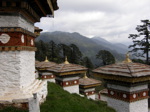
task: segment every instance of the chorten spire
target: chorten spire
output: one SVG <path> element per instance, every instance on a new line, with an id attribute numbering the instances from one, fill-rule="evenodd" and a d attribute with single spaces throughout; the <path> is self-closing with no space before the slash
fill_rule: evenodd
<path id="1" fill-rule="evenodd" d="M 49 62 L 47 58 L 47 57 L 46 55 L 45 62 Z"/>
<path id="2" fill-rule="evenodd" d="M 132 61 L 129 57 L 129 52 L 127 52 L 126 57 L 126 59 L 122 62 L 127 63 L 131 63 Z"/>
<path id="3" fill-rule="evenodd" d="M 69 64 L 67 57 L 66 55 L 64 64 Z"/>
<path id="4" fill-rule="evenodd" d="M 83 79 L 84 78 L 88 78 L 85 72 Z"/>

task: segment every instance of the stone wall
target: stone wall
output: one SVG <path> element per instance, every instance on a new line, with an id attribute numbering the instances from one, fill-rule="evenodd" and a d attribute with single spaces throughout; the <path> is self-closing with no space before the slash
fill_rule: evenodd
<path id="1" fill-rule="evenodd" d="M 7 92 L 8 93 L 14 91 L 12 92 L 17 92 L 17 90 L 28 86 L 35 80 L 35 76 L 34 59 L 35 53 L 31 51 L 11 51 L 7 52 L 1 52 L 0 55 L 0 88 L 0 95 L 2 95 Z"/>
<path id="2" fill-rule="evenodd" d="M 71 93 L 75 93 L 79 94 L 79 85 L 75 85 L 73 86 L 63 87 L 63 89 Z"/>
<path id="3" fill-rule="evenodd" d="M 148 101 L 147 99 L 141 100 L 134 102 L 129 102 L 131 103 L 123 101 L 115 99 L 108 97 L 107 102 L 108 100 L 108 106 L 112 107 L 112 108 L 116 109 L 117 112 L 148 112 Z M 147 108 L 145 108 L 146 106 Z"/>
<path id="4" fill-rule="evenodd" d="M 32 23 L 30 23 L 22 17 L 17 15 L 16 16 L 14 15 L 4 16 L 6 15 L 1 15 L 0 18 L 0 27 L 20 27 L 29 31 L 33 33 L 34 33 L 34 24 Z"/>

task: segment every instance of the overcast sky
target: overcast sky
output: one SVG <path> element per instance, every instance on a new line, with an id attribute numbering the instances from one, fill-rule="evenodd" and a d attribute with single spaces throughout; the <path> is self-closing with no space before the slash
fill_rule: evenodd
<path id="1" fill-rule="evenodd" d="M 53 32 L 54 31 L 74 32 L 78 32 L 82 35 L 89 37 L 98 36 L 115 43 L 116 42 L 127 44 L 132 41 L 130 40 L 132 39 L 128 39 L 129 34 L 134 33 L 136 33 L 135 27 L 141 24 L 140 20 L 149 19 L 150 17 L 150 0 L 57 0 L 59 8 L 59 10 L 55 11 L 55 15 L 54 19 L 52 18 L 42 18 L 40 23 L 36 23 L 36 27 L 37 26 L 41 28 L 45 31 Z"/>

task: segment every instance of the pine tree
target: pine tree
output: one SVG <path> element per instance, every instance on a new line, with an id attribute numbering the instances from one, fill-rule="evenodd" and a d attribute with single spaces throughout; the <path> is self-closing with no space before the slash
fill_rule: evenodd
<path id="1" fill-rule="evenodd" d="M 114 57 L 109 51 L 105 50 L 100 50 L 96 56 L 96 58 L 101 60 L 104 66 L 105 65 L 114 64 L 115 62 L 115 58 Z"/>
<path id="2" fill-rule="evenodd" d="M 130 45 L 129 48 L 132 48 L 131 53 L 132 51 L 134 55 L 138 57 L 144 57 L 145 54 L 146 56 L 146 62 L 148 65 L 149 61 L 149 55 L 150 45 L 149 43 L 150 39 L 149 34 L 150 36 L 150 31 L 148 30 L 150 26 L 150 21 L 148 20 L 142 20 L 140 21 L 144 24 L 140 25 L 137 25 L 136 29 L 138 33 L 139 34 L 130 34 L 128 38 L 131 38 L 133 41 L 133 45 Z"/>
<path id="3" fill-rule="evenodd" d="M 71 50 L 69 58 L 71 63 L 78 64 L 82 63 L 81 62 L 82 54 L 78 47 L 74 44 L 72 44 L 69 46 Z"/>

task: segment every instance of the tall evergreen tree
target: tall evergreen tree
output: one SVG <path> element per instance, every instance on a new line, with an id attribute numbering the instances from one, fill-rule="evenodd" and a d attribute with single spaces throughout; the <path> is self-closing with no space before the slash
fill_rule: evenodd
<path id="1" fill-rule="evenodd" d="M 114 64 L 115 62 L 115 58 L 114 57 L 109 51 L 105 50 L 100 50 L 96 56 L 96 58 L 101 60 L 104 66 L 105 65 Z"/>
<path id="2" fill-rule="evenodd" d="M 84 57 L 82 60 L 82 65 L 88 68 L 87 74 L 89 75 L 91 71 L 94 67 L 92 62 L 91 61 L 88 57 Z"/>
<path id="3" fill-rule="evenodd" d="M 58 46 L 54 41 L 50 41 L 47 46 L 47 53 L 46 53 L 48 57 L 48 60 L 51 61 L 55 62 L 59 62 L 59 57 L 60 59 L 59 55 L 60 51 L 58 48 Z"/>
<path id="4" fill-rule="evenodd" d="M 142 20 L 140 21 L 144 24 L 140 25 L 137 25 L 136 29 L 138 33 L 139 34 L 130 34 L 129 37 L 130 38 L 133 40 L 133 45 L 130 45 L 129 48 L 132 48 L 131 53 L 132 51 L 134 55 L 140 57 L 144 57 L 142 56 L 146 55 L 146 62 L 148 65 L 149 61 L 149 57 L 150 45 L 149 40 L 150 42 L 150 35 L 149 37 L 150 33 L 149 29 L 150 25 L 150 21 L 148 20 Z"/>
<path id="5" fill-rule="evenodd" d="M 46 50 L 47 52 L 46 48 L 45 43 L 41 40 L 37 42 L 35 42 L 35 46 L 37 49 L 36 53 L 35 51 L 35 56 L 36 60 L 40 61 L 44 61 L 46 56 Z"/>
<path id="6" fill-rule="evenodd" d="M 60 44 L 58 45 L 60 52 L 61 57 L 60 55 L 62 62 L 64 60 L 67 55 L 68 60 L 70 57 L 71 50 L 70 47 L 65 44 Z"/>
<path id="7" fill-rule="evenodd" d="M 81 62 L 82 54 L 78 47 L 74 44 L 71 44 L 70 47 L 71 50 L 69 58 L 71 63 L 80 64 Z"/>

